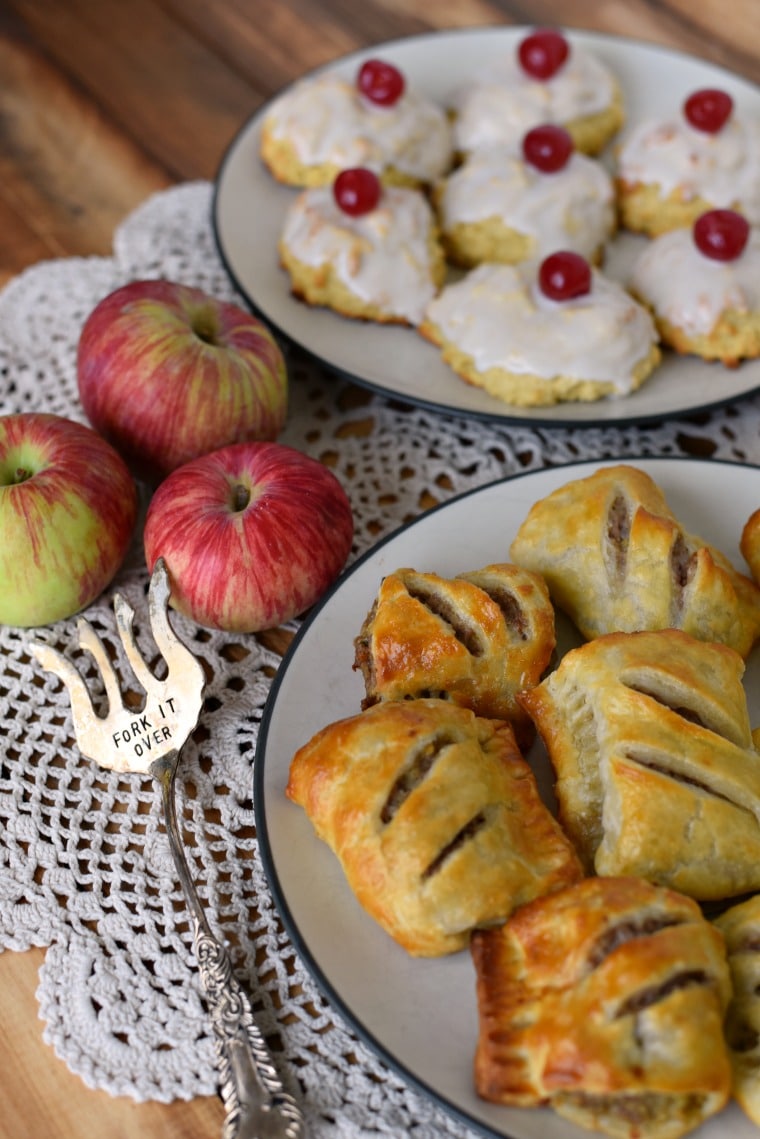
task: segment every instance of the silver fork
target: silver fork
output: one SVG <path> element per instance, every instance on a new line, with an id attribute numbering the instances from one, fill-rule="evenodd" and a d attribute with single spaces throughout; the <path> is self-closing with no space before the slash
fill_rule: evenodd
<path id="1" fill-rule="evenodd" d="M 168 620 L 169 583 L 165 564 L 159 559 L 151 576 L 148 605 L 151 629 L 168 671 L 163 679 L 158 679 L 138 651 L 133 631 L 134 611 L 122 594 L 115 595 L 114 606 L 117 628 L 127 659 L 147 698 L 139 713 L 124 706 L 116 673 L 96 632 L 83 617 L 78 622 L 79 645 L 90 653 L 100 669 L 108 702 L 108 715 L 97 715 L 82 675 L 58 650 L 38 641 L 29 647 L 41 666 L 57 675 L 68 689 L 77 744 L 85 757 L 112 771 L 151 774 L 160 784 L 167 833 L 176 869 L 194 925 L 194 950 L 214 1032 L 221 1096 L 225 1110 L 223 1139 L 301 1139 L 304 1133 L 303 1116 L 294 1098 L 284 1091 L 263 1036 L 255 1023 L 249 998 L 235 977 L 227 950 L 212 932 L 190 871 L 176 817 L 175 780 L 181 749 L 198 721 L 205 681 L 201 663 L 177 637 Z"/>

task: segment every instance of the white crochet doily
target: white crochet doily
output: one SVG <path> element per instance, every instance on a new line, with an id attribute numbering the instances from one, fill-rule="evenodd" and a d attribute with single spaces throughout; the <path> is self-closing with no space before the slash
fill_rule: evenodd
<path id="1" fill-rule="evenodd" d="M 215 1092 L 214 1050 L 194 965 L 191 931 L 162 826 L 158 788 L 147 778 L 110 774 L 81 759 L 73 739 L 67 694 L 54 676 L 42 674 L 27 650 L 32 632 L 0 628 L 0 945 L 9 950 L 48 947 L 37 989 L 47 1042 L 88 1085 L 138 1100 L 187 1098 Z M 309 1134 L 316 1139 L 414 1134 L 417 1139 L 467 1135 L 465 1128 L 407 1085 L 355 1036 L 321 995 L 279 925 L 258 855 L 252 800 L 252 761 L 260 716 L 280 658 L 253 637 L 205 631 L 175 616 L 175 630 L 205 663 L 209 677 L 199 729 L 185 748 L 179 786 L 185 828 L 195 839 L 189 852 L 211 922 L 229 943 L 238 975 L 249 982 L 259 1023 L 277 1051 L 282 1078 L 304 1106 Z M 426 506 L 510 473 L 589 458 L 687 454 L 760 463 L 760 399 L 755 397 L 691 420 L 651 427 L 539 430 L 434 414 L 362 393 L 291 352 L 291 392 L 289 421 L 281 440 L 329 462 L 351 497 L 357 527 L 353 558 Z M 223 298 L 239 301 L 215 249 L 211 221 L 212 186 L 194 182 L 148 199 L 116 232 L 113 257 L 47 261 L 24 272 L 0 293 L 0 413 L 43 409 L 85 421 L 77 398 L 75 360 L 82 321 L 102 296 L 131 279 L 159 276 L 191 284 Z M 147 579 L 139 533 L 126 564 L 113 586 L 87 613 L 98 632 L 118 650 L 111 602 L 116 588 L 143 612 Z M 75 621 L 69 619 L 45 630 L 45 638 L 70 654 L 76 649 Z"/>

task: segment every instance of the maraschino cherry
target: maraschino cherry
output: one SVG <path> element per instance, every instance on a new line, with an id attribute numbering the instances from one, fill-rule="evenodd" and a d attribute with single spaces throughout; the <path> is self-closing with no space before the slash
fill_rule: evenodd
<path id="1" fill-rule="evenodd" d="M 544 124 L 531 129 L 523 136 L 522 149 L 525 161 L 543 173 L 554 173 L 565 167 L 574 149 L 573 140 L 568 131 L 561 127 L 553 124 Z"/>
<path id="2" fill-rule="evenodd" d="M 582 256 L 574 252 L 562 250 L 545 257 L 539 268 L 538 281 L 542 293 L 551 300 L 564 301 L 587 294 L 591 291 L 592 276 L 589 264 Z"/>
<path id="3" fill-rule="evenodd" d="M 381 193 L 381 183 L 376 173 L 369 169 L 361 167 L 355 167 L 341 171 L 333 182 L 333 196 L 340 209 L 349 216 L 360 216 L 370 212 L 377 206 Z"/>
<path id="4" fill-rule="evenodd" d="M 750 227 L 746 218 L 737 212 L 729 209 L 716 209 L 704 213 L 698 217 L 693 227 L 693 237 L 695 244 L 701 253 L 710 259 L 723 262 L 735 260 L 741 255 L 748 241 Z"/>
<path id="5" fill-rule="evenodd" d="M 718 89 L 701 89 L 692 93 L 685 101 L 683 107 L 684 116 L 692 127 L 705 133 L 716 134 L 723 128 L 733 109 L 733 100 L 728 93 Z"/>
<path id="6" fill-rule="evenodd" d="M 358 73 L 357 84 L 359 91 L 370 101 L 380 106 L 389 107 L 396 103 L 403 94 L 405 87 L 405 80 L 403 75 L 395 66 L 382 60 L 372 58 L 364 62 Z"/>
<path id="7" fill-rule="evenodd" d="M 546 28 L 541 28 L 534 31 L 520 42 L 518 49 L 518 59 L 524 71 L 535 79 L 546 80 L 554 76 L 569 56 L 569 43 L 560 32 Z"/>

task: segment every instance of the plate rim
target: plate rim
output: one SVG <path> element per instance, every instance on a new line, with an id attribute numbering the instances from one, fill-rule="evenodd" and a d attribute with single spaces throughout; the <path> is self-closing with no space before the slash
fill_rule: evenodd
<path id="1" fill-rule="evenodd" d="M 636 427 L 659 424 L 719 409 L 752 397 L 760 391 L 760 381 L 743 391 L 670 410 L 613 414 L 598 418 L 599 401 L 593 401 L 579 409 L 576 417 L 562 411 L 575 404 L 562 403 L 552 406 L 550 415 L 535 414 L 536 409 L 504 406 L 505 410 L 460 407 L 420 395 L 406 393 L 358 375 L 347 367 L 326 358 L 272 318 L 253 297 L 233 266 L 230 252 L 225 247 L 221 231 L 220 205 L 226 173 L 244 139 L 263 119 L 270 105 L 297 82 L 315 77 L 336 67 L 343 67 L 381 51 L 410 47 L 423 48 L 430 43 L 495 33 L 509 42 L 532 29 L 532 24 L 494 24 L 442 29 L 403 36 L 356 49 L 315 66 L 272 94 L 244 121 L 224 150 L 214 178 L 211 205 L 211 228 L 216 251 L 231 282 L 255 314 L 262 319 L 286 348 L 295 348 L 313 364 L 384 399 L 400 401 L 412 407 L 455 418 L 463 417 L 494 424 L 552 430 Z M 562 23 L 561 29 L 585 42 L 585 46 L 625 45 L 670 59 L 699 64 L 760 96 L 760 85 L 720 64 L 689 52 L 640 37 L 629 37 Z M 622 406 L 630 406 L 624 398 L 618 401 Z M 695 358 L 697 365 L 706 363 Z"/>
<path id="2" fill-rule="evenodd" d="M 366 550 L 342 572 L 327 592 L 303 620 L 279 665 L 263 708 L 253 757 L 252 772 L 254 819 L 259 853 L 272 899 L 291 943 L 317 988 L 357 1036 L 391 1069 L 406 1083 L 429 1098 L 440 1110 L 488 1139 L 511 1139 L 508 1132 L 494 1130 L 488 1123 L 471 1116 L 466 1109 L 452 1102 L 412 1071 L 375 1037 L 372 1030 L 358 1016 L 323 972 L 302 935 L 279 878 L 270 841 L 266 807 L 265 767 L 267 742 L 282 685 L 303 641 L 322 613 L 349 578 L 400 535 L 407 532 L 431 516 L 443 512 L 452 505 L 481 494 L 542 474 L 568 472 L 568 479 L 581 467 L 589 471 L 617 465 L 650 467 L 655 464 L 669 464 L 682 467 L 721 467 L 760 472 L 760 464 L 725 458 L 711 458 L 671 455 L 638 454 L 634 456 L 577 459 L 567 463 L 517 471 L 465 490 L 400 524 Z"/>

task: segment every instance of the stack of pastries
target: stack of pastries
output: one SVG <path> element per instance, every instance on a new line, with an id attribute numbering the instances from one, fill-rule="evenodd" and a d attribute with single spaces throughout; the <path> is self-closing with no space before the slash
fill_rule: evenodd
<path id="1" fill-rule="evenodd" d="M 751 573 L 738 572 L 723 553 L 681 526 L 653 478 L 634 466 L 619 463 L 566 483 L 529 509 L 509 548 L 510 561 L 449 577 L 403 567 L 383 578 L 355 638 L 355 669 L 363 676 L 365 697 L 353 716 L 328 724 L 293 755 L 286 795 L 305 810 L 318 836 L 331 846 L 359 903 L 406 952 L 422 958 L 470 950 L 475 972 L 480 1025 L 474 1065 L 475 1088 L 482 1098 L 513 1107 L 548 1106 L 571 1121 L 622 1139 L 670 1139 L 692 1130 L 735 1098 L 754 1122 L 760 1123 L 760 766 L 742 682 L 746 659 L 760 634 L 760 512 L 749 519 L 740 540 Z M 540 736 L 554 772 L 556 804 L 547 806 L 527 754 L 535 732 Z M 558 660 L 555 616 L 572 621 L 581 642 Z"/>

